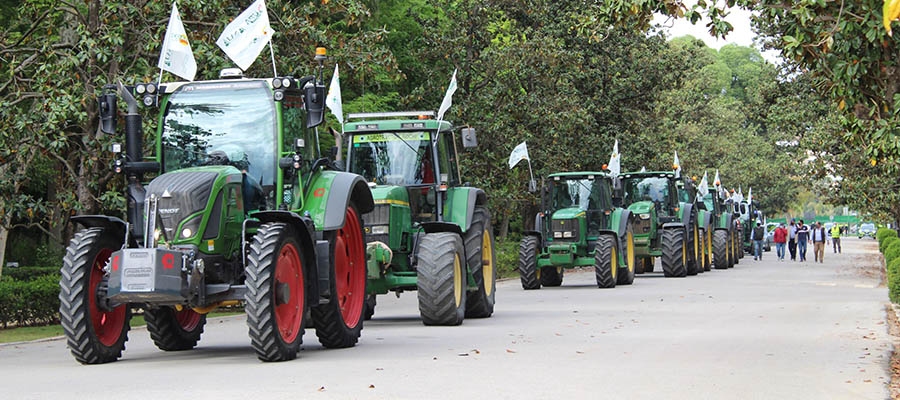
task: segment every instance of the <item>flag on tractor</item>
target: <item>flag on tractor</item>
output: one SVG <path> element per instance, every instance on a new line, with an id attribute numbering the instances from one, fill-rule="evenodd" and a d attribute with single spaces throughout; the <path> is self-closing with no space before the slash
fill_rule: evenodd
<path id="1" fill-rule="evenodd" d="M 752 187 L 750 187 L 748 191 L 748 204 L 752 204 Z"/>
<path id="2" fill-rule="evenodd" d="M 325 102 L 326 105 L 342 126 L 344 121 L 342 107 L 342 101 L 338 66 L 336 63 L 334 72 Z"/>
<path id="3" fill-rule="evenodd" d="M 175 2 L 173 2 L 171 14 L 165 34 L 158 63 L 158 68 L 169 72 L 189 81 L 193 81 L 196 75 L 197 67 L 182 21 Z"/>
<path id="4" fill-rule="evenodd" d="M 708 173 L 704 172 L 703 178 L 701 180 L 698 186 L 697 193 L 698 191 L 698 197 L 702 199 L 708 192 L 709 191 L 708 182 Z"/>
<path id="5" fill-rule="evenodd" d="M 226 27 L 215 43 L 243 70 L 247 70 L 271 39 L 275 32 L 270 25 L 264 0 L 257 0 L 230 23 Z"/>
<path id="6" fill-rule="evenodd" d="M 509 168 L 511 169 L 522 160 L 530 160 L 529 156 L 526 142 L 522 142 L 522 143 L 515 147 L 511 153 L 509 159 Z"/>
<path id="7" fill-rule="evenodd" d="M 677 151 L 674 152 L 674 157 L 673 168 L 675 172 L 675 176 L 676 178 L 680 178 L 681 170 L 680 162 L 678 157 L 677 155 Z"/>
<path id="8" fill-rule="evenodd" d="M 610 160 L 607 167 L 610 172 L 610 175 L 614 177 L 620 174 L 621 169 L 620 164 L 620 156 L 618 148 L 618 142 L 616 139 L 614 146 L 611 156 Z"/>
<path id="9" fill-rule="evenodd" d="M 451 80 L 441 104 L 437 116 L 437 120 L 441 121 L 446 111 L 451 107 L 452 103 L 452 97 L 457 89 L 457 81 L 456 77 L 457 73 L 457 70 L 454 70 Z"/>

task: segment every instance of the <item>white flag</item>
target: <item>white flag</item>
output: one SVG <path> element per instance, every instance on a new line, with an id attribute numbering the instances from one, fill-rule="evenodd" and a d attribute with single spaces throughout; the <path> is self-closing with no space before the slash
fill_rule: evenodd
<path id="1" fill-rule="evenodd" d="M 523 142 L 514 148 L 510 155 L 509 160 L 509 168 L 512 169 L 519 161 L 524 160 L 530 160 L 528 153 L 527 146 L 526 142 Z"/>
<path id="2" fill-rule="evenodd" d="M 186 80 L 193 81 L 196 75 L 197 67 L 182 21 L 175 2 L 173 2 L 171 14 L 166 31 L 158 63 L 158 67 L 163 70 L 168 71 Z"/>
<path id="3" fill-rule="evenodd" d="M 607 167 L 610 172 L 610 175 L 614 177 L 618 176 L 621 170 L 620 163 L 620 156 L 618 148 L 618 143 L 617 139 L 616 139 L 610 160 Z"/>
<path id="4" fill-rule="evenodd" d="M 718 168 L 715 175 L 713 184 L 715 189 L 716 189 L 720 196 L 720 197 L 724 197 L 723 193 L 722 195 L 723 189 L 723 188 L 720 180 Z"/>
<path id="5" fill-rule="evenodd" d="M 708 192 L 709 191 L 708 180 L 708 173 L 704 171 L 704 175 L 699 184 L 697 192 L 698 192 L 698 197 L 702 199 Z"/>
<path id="6" fill-rule="evenodd" d="M 329 88 L 325 103 L 328 108 L 341 124 L 343 125 L 344 121 L 343 117 L 341 93 L 338 66 L 336 63 L 335 69 Z"/>
<path id="7" fill-rule="evenodd" d="M 216 44 L 243 70 L 247 70 L 271 39 L 275 32 L 270 25 L 264 0 L 257 0 L 228 25 L 217 40 Z"/>
<path id="8" fill-rule="evenodd" d="M 751 204 L 752 204 L 752 187 L 750 187 L 748 191 L 748 205 Z"/>
<path id="9" fill-rule="evenodd" d="M 437 117 L 437 121 L 442 121 L 445 113 L 452 105 L 452 97 L 457 89 L 457 82 L 456 78 L 457 70 L 454 70 L 449 86 L 440 106 Z M 527 158 L 527 151 L 526 156 Z"/>
<path id="10" fill-rule="evenodd" d="M 675 171 L 675 176 L 676 178 L 680 178 L 681 170 L 681 168 L 679 160 L 677 155 L 677 151 L 674 152 L 674 157 L 673 168 Z"/>

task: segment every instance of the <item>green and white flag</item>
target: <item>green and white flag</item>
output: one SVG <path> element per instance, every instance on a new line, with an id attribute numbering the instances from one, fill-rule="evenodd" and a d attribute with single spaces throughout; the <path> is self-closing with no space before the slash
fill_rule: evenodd
<path id="1" fill-rule="evenodd" d="M 620 156 L 618 148 L 618 143 L 617 139 L 616 139 L 609 163 L 608 163 L 607 167 L 610 172 L 611 176 L 615 177 L 620 174 L 621 169 L 620 164 Z"/>
<path id="2" fill-rule="evenodd" d="M 697 193 L 698 191 L 698 197 L 702 199 L 708 192 L 709 191 L 708 180 L 708 173 L 704 171 L 703 179 L 702 177 L 700 184 L 699 182 Z"/>
<path id="3" fill-rule="evenodd" d="M 457 70 L 455 69 L 445 95 L 442 102 L 437 115 L 437 120 L 442 122 L 445 112 L 452 106 L 452 97 L 457 89 L 457 79 L 456 81 Z"/>
<path id="4" fill-rule="evenodd" d="M 516 165 L 522 160 L 530 160 L 528 153 L 527 145 L 524 141 L 515 147 L 511 153 L 509 159 L 509 168 L 512 169 Z"/>
<path id="5" fill-rule="evenodd" d="M 344 122 L 342 107 L 342 101 L 338 65 L 336 64 L 333 76 L 329 88 L 325 103 L 328 108 L 337 119 L 342 126 Z"/>
<path id="6" fill-rule="evenodd" d="M 173 2 L 172 8 L 161 51 L 158 63 L 158 67 L 163 70 L 167 71 L 189 81 L 193 81 L 196 75 L 197 67 L 182 21 L 175 2 Z"/>
<path id="7" fill-rule="evenodd" d="M 270 25 L 264 0 L 257 0 L 228 25 L 215 43 L 243 70 L 247 70 L 270 41 L 275 32 Z"/>
<path id="8" fill-rule="evenodd" d="M 750 187 L 748 191 L 748 204 L 752 204 L 752 187 Z"/>

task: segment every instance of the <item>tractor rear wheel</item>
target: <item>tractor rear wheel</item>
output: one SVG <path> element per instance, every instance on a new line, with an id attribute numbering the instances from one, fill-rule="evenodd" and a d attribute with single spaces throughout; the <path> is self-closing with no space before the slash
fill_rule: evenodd
<path id="1" fill-rule="evenodd" d="M 630 285 L 634 282 L 635 274 L 635 258 L 636 260 L 634 245 L 633 230 L 631 222 L 628 222 L 626 227 L 625 242 L 619 252 L 624 256 L 624 263 L 619 264 L 619 270 L 617 274 L 617 285 Z"/>
<path id="2" fill-rule="evenodd" d="M 122 247 L 122 239 L 100 228 L 90 228 L 78 232 L 68 244 L 61 269 L 60 290 L 60 321 L 64 331 L 69 349 L 76 360 L 84 364 L 97 364 L 111 362 L 119 358 L 125 347 L 131 314 L 128 304 L 111 309 L 104 307 L 98 297 L 98 290 L 105 286 L 105 268 L 112 253 Z M 118 260 L 112 260 L 117 266 Z"/>
<path id="3" fill-rule="evenodd" d="M 420 314 L 425 325 L 458 325 L 463 322 L 465 309 L 467 282 L 465 266 L 463 259 L 463 246 L 461 238 L 457 234 L 446 232 L 425 234 L 419 246 L 417 268 L 417 295 Z"/>
<path id="4" fill-rule="evenodd" d="M 715 230 L 713 234 L 713 260 L 716 269 L 725 269 L 729 268 L 730 258 L 730 251 L 727 231 L 719 230 Z"/>
<path id="5" fill-rule="evenodd" d="M 261 226 L 249 245 L 248 263 L 245 269 L 247 292 L 245 296 L 247 320 L 252 347 L 261 361 L 284 361 L 296 358 L 301 344 L 304 329 L 303 325 L 307 308 L 305 300 L 306 278 L 303 266 L 304 258 L 292 228 L 285 223 L 268 223 Z"/>
<path id="6" fill-rule="evenodd" d="M 711 271 L 712 267 L 712 231 L 708 228 L 703 230 L 701 235 L 703 236 L 704 245 L 703 260 L 703 265 L 704 271 Z"/>
<path id="7" fill-rule="evenodd" d="M 369 320 L 373 317 L 375 312 L 375 308 L 377 304 L 377 299 L 375 294 L 370 294 L 366 296 L 365 305 L 365 309 L 364 320 Z"/>
<path id="8" fill-rule="evenodd" d="M 666 277 L 683 277 L 687 276 L 686 266 L 685 264 L 686 260 L 684 231 L 680 229 L 664 229 L 662 235 L 662 255 L 661 259 L 663 271 Z"/>
<path id="9" fill-rule="evenodd" d="M 319 342 L 326 348 L 345 348 L 354 346 L 360 337 L 363 326 L 366 293 L 367 277 L 365 258 L 365 246 L 361 215 L 357 213 L 355 205 L 351 203 L 346 210 L 344 227 L 325 235 L 330 241 L 331 278 L 331 297 L 327 303 L 314 306 L 311 310 L 312 319 Z"/>
<path id="10" fill-rule="evenodd" d="M 160 350 L 171 351 L 189 350 L 196 346 L 203 332 L 206 321 L 206 315 L 198 313 L 191 309 L 187 308 L 177 311 L 171 307 L 166 306 L 158 308 L 148 308 L 144 310 L 144 317 L 151 339 Z"/>
<path id="11" fill-rule="evenodd" d="M 741 258 L 743 258 L 743 246 L 741 240 L 742 235 L 737 235 L 733 241 L 733 255 L 732 259 L 733 261 L 730 267 L 734 267 L 734 265 L 739 264 Z"/>
<path id="12" fill-rule="evenodd" d="M 702 267 L 699 260 L 699 236 L 697 227 L 693 227 L 689 233 L 691 240 L 686 244 L 687 256 L 685 257 L 686 261 L 686 273 L 688 276 L 692 276 L 696 275 L 702 271 Z"/>
<path id="13" fill-rule="evenodd" d="M 556 287 L 561 286 L 562 280 L 563 282 L 564 268 L 562 267 L 557 267 L 550 266 L 546 267 L 542 267 L 540 275 L 540 285 L 547 287 Z"/>
<path id="14" fill-rule="evenodd" d="M 598 287 L 603 288 L 615 288 L 617 281 L 618 267 L 615 241 L 612 236 L 605 235 L 601 235 L 598 239 L 595 252 L 594 263 L 595 275 Z"/>
<path id="15" fill-rule="evenodd" d="M 526 236 L 521 240 L 519 251 L 518 271 L 520 275 L 520 279 L 523 289 L 528 290 L 541 289 L 541 273 L 537 266 L 537 259 L 539 240 L 537 236 Z"/>
<path id="16" fill-rule="evenodd" d="M 472 222 L 464 238 L 467 260 L 467 269 L 472 272 L 477 291 L 466 291 L 466 318 L 486 318 L 492 315 L 495 302 L 495 287 L 496 277 L 495 266 L 496 258 L 494 250 L 494 244 L 490 214 L 484 207 L 477 206 L 474 210 Z"/>

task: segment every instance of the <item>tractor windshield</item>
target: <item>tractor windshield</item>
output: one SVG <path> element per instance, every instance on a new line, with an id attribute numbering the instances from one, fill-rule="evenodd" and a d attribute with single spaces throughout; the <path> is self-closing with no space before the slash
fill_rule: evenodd
<path id="1" fill-rule="evenodd" d="M 273 185 L 276 165 L 276 126 L 275 105 L 270 91 L 262 81 L 190 84 L 183 87 L 169 97 L 164 116 L 161 142 L 163 162 L 165 171 L 204 165 L 231 165 L 246 173 L 256 181 L 261 181 L 263 186 Z"/>
<path id="2" fill-rule="evenodd" d="M 604 185 L 599 184 L 599 181 L 595 184 L 596 179 L 567 179 L 569 180 L 554 181 L 552 185 L 551 198 L 551 205 L 552 209 L 556 210 L 568 208 L 577 208 L 584 211 L 591 210 L 599 210 L 609 208 L 609 204 L 605 204 L 604 199 L 608 199 L 611 195 L 607 190 L 604 194 Z"/>
<path id="3" fill-rule="evenodd" d="M 430 132 L 379 132 L 370 134 L 357 134 L 353 136 L 350 154 L 350 172 L 361 175 L 368 181 L 380 185 L 414 185 L 431 184 L 435 182 L 431 155 Z"/>
<path id="4" fill-rule="evenodd" d="M 668 215 L 670 210 L 669 202 L 670 195 L 669 191 L 670 187 L 668 178 L 662 177 L 629 177 L 624 180 L 625 198 L 626 204 L 632 204 L 639 201 L 652 201 L 663 215 Z"/>

